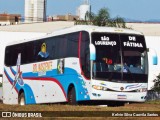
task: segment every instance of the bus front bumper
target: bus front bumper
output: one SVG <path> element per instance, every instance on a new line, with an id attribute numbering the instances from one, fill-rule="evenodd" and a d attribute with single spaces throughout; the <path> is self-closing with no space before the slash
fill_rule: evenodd
<path id="1" fill-rule="evenodd" d="M 102 91 L 94 90 L 96 91 L 92 91 L 91 100 L 101 100 L 116 101 L 120 101 L 135 102 L 145 102 L 147 94 L 147 92 L 134 92 L 136 93 L 130 92 L 116 92 Z"/>

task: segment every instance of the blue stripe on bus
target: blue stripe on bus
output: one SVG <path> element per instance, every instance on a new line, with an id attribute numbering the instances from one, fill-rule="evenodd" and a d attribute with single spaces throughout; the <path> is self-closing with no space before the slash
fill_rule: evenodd
<path id="1" fill-rule="evenodd" d="M 27 84 L 26 83 L 22 86 L 20 86 L 17 82 L 15 86 L 16 87 L 14 87 L 17 93 L 18 92 L 22 89 L 24 90 L 24 91 L 26 103 L 27 104 L 35 104 L 36 103 L 34 95 L 32 90 L 30 86 Z M 6 75 L 6 76 L 8 79 L 11 85 L 13 85 L 14 80 L 10 77 L 5 68 L 4 71 Z"/>
<path id="2" fill-rule="evenodd" d="M 76 70 L 69 68 L 66 67 L 64 70 L 64 74 L 59 74 L 57 73 L 57 69 L 53 69 L 52 71 L 48 71 L 47 70 L 46 75 L 42 76 L 38 76 L 38 73 L 28 72 L 30 73 L 23 73 L 23 75 L 21 75 L 25 78 L 26 77 L 49 77 L 57 79 L 63 87 L 64 91 L 65 89 L 65 94 L 67 95 L 68 88 L 71 83 L 74 84 L 76 91 L 76 95 L 77 101 L 88 100 L 90 100 L 90 98 L 88 94 L 88 92 L 85 81 L 83 79 L 81 76 L 81 75 L 78 74 Z"/>
<path id="3" fill-rule="evenodd" d="M 46 75 L 42 76 L 38 76 L 38 73 L 29 72 L 27 73 L 22 73 L 22 77 L 25 78 L 32 78 L 36 77 L 40 78 L 44 78 L 48 77 L 53 78 L 59 81 L 62 86 L 64 90 L 66 95 L 67 95 L 69 85 L 72 83 L 75 87 L 76 91 L 76 95 L 77 101 L 90 100 L 90 99 L 86 85 L 86 84 L 82 77 L 78 74 L 76 70 L 69 68 L 65 68 L 64 70 L 64 74 L 59 74 L 57 73 L 57 69 L 53 69 L 52 71 L 48 71 L 47 70 Z M 14 74 L 15 72 L 15 71 L 12 67 L 11 69 Z"/>
<path id="4" fill-rule="evenodd" d="M 13 75 L 17 74 L 16 73 L 16 71 L 14 71 L 14 70 L 11 66 L 10 69 Z"/>

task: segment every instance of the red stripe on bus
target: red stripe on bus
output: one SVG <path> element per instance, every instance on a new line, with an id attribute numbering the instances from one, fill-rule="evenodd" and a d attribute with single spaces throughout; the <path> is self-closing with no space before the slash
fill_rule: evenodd
<path id="1" fill-rule="evenodd" d="M 32 80 L 45 81 L 51 81 L 57 83 L 58 85 L 61 89 L 65 97 L 66 101 L 68 101 L 66 95 L 66 94 L 60 82 L 57 80 L 53 78 L 41 78 L 37 77 L 39 78 L 34 77 L 36 78 L 32 77 L 26 77 L 22 79 L 25 80 Z"/>
<path id="2" fill-rule="evenodd" d="M 79 36 L 78 49 L 78 54 L 80 66 L 80 70 L 82 70 L 80 72 L 83 77 L 87 80 L 91 80 L 88 78 L 86 78 L 82 69 L 81 58 L 80 60 L 81 55 L 81 51 L 79 50 L 81 50 L 81 46 L 82 36 L 82 32 L 80 32 Z"/>

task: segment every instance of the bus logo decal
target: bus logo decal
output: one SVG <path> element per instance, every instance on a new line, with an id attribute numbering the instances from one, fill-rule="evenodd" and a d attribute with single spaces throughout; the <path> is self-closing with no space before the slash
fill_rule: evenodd
<path id="1" fill-rule="evenodd" d="M 17 83 L 21 86 L 25 85 L 24 84 L 22 76 L 22 71 L 20 70 L 21 58 L 21 53 L 18 54 L 17 62 L 16 67 L 17 65 L 17 70 L 15 76 L 15 78 L 12 85 L 12 90 L 16 85 Z"/>
<path id="2" fill-rule="evenodd" d="M 127 88 L 130 89 L 137 88 L 142 86 L 142 84 L 136 84 L 134 85 L 128 85 L 124 88 L 127 89 Z"/>
<path id="3" fill-rule="evenodd" d="M 120 87 L 120 90 L 123 91 L 124 89 L 124 87 Z"/>
<path id="4" fill-rule="evenodd" d="M 39 76 L 47 75 L 46 74 L 47 71 L 52 71 L 52 61 L 50 61 L 46 62 L 39 63 L 35 64 L 37 63 L 33 64 L 33 71 L 32 69 L 33 73 L 38 73 L 38 77 Z"/>
<path id="5" fill-rule="evenodd" d="M 46 43 L 43 43 L 41 46 L 41 51 L 37 54 L 42 58 L 46 58 L 50 55 L 49 54 L 46 50 L 47 50 L 47 46 Z"/>
<path id="6" fill-rule="evenodd" d="M 63 74 L 64 72 L 64 59 L 59 59 L 57 62 L 57 70 L 58 74 Z"/>

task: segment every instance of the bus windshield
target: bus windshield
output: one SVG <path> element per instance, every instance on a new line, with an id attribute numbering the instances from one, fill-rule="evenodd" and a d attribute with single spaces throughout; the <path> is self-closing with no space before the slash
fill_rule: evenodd
<path id="1" fill-rule="evenodd" d="M 140 35 L 129 34 L 124 34 L 104 33 L 92 33 L 92 44 L 94 44 L 96 49 L 96 59 L 93 63 L 93 78 L 97 80 L 102 80 L 120 82 L 134 83 L 139 82 L 146 83 L 147 81 L 148 75 L 147 77 L 148 71 L 148 61 L 147 57 L 146 46 L 144 36 Z"/>

